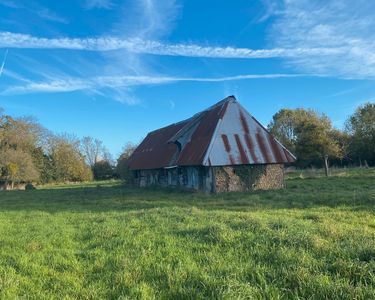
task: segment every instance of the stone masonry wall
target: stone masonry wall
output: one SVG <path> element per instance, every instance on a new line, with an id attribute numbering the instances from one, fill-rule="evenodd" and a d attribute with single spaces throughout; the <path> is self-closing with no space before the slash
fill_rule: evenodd
<path id="1" fill-rule="evenodd" d="M 284 187 L 284 172 L 282 164 L 269 164 L 267 165 L 251 165 L 235 166 L 213 167 L 184 167 L 168 169 L 142 170 L 138 172 L 136 182 L 140 187 L 155 186 L 178 186 L 183 188 L 199 190 L 207 192 L 248 191 L 259 189 L 276 189 Z"/>
<path id="2" fill-rule="evenodd" d="M 215 187 L 215 192 L 240 191 L 245 191 L 261 189 L 265 190 L 270 189 L 284 188 L 284 172 L 282 164 L 268 164 L 266 165 L 252 165 L 234 166 L 214 167 Z"/>

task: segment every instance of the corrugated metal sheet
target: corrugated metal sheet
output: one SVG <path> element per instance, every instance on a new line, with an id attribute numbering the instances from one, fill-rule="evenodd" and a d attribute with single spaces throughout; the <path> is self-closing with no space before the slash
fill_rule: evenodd
<path id="1" fill-rule="evenodd" d="M 153 169 L 162 168 L 174 165 L 174 159 L 177 155 L 179 151 L 178 146 L 172 143 L 168 143 L 168 140 L 182 128 L 188 122 L 187 120 L 176 124 L 173 124 L 155 131 L 149 133 L 139 146 L 136 149 L 129 159 L 128 162 L 128 166 L 132 169 L 136 170 L 147 169 Z"/>
<path id="2" fill-rule="evenodd" d="M 289 163 L 295 161 L 295 157 L 283 146 L 253 117 L 234 99 L 229 102 L 226 112 L 221 121 L 215 137 L 212 142 L 213 144 L 207 155 L 203 165 L 221 166 L 223 165 L 257 164 L 280 163 Z"/>
<path id="3" fill-rule="evenodd" d="M 191 166 L 196 165 L 213 166 L 249 164 L 286 163 L 295 162 L 295 157 L 282 145 L 254 118 L 238 103 L 234 97 L 230 96 L 204 111 L 187 120 L 160 129 L 150 133 L 135 151 L 129 160 L 129 167 L 133 170 L 162 168 L 172 166 Z"/>
<path id="4" fill-rule="evenodd" d="M 229 102 L 227 101 L 223 101 L 218 103 L 218 104 L 203 112 L 199 119 L 194 121 L 197 122 L 197 126 L 193 133 L 189 132 L 185 133 L 191 136 L 191 141 L 184 146 L 177 160 L 176 164 L 181 166 L 198 165 L 202 165 L 203 160 L 206 152 L 211 141 L 214 136 L 215 130 L 218 123 L 218 120 L 222 119 L 228 106 Z M 180 137 L 179 140 L 183 139 L 183 137 Z"/>

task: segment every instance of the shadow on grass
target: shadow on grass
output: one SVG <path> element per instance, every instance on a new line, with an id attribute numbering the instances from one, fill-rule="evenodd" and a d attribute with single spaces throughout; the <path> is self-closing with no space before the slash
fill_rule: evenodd
<path id="1" fill-rule="evenodd" d="M 27 191 L 12 191 L 0 193 L 0 211 L 44 211 L 53 213 L 63 211 L 83 212 L 88 211 L 100 212 L 107 211 L 126 211 L 173 207 L 186 208 L 195 207 L 206 210 L 220 210 L 247 211 L 267 209 L 299 209 L 315 207 L 334 207 L 345 206 L 354 210 L 374 210 L 375 204 L 375 196 L 374 177 L 361 178 L 331 177 L 333 178 L 291 179 L 286 182 L 287 187 L 283 190 L 261 191 L 255 191 L 244 193 L 237 192 L 212 195 L 202 193 L 163 188 L 150 188 L 144 189 L 119 185 L 107 185 L 99 186 L 91 185 L 84 187 L 68 186 L 56 189 L 56 188 Z"/>

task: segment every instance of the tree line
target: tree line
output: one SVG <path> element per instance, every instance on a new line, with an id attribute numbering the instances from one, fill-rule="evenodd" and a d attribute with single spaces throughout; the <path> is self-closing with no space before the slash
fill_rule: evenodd
<path id="1" fill-rule="evenodd" d="M 300 167 L 308 167 L 310 166 L 321 167 L 329 163 L 340 166 L 346 166 L 350 165 L 363 166 L 375 165 L 375 103 L 367 103 L 358 107 L 354 113 L 347 119 L 343 130 L 335 129 L 327 115 L 308 109 L 282 109 L 273 116 L 272 120 L 268 126 L 269 131 L 297 157 L 296 165 Z"/>
<path id="2" fill-rule="evenodd" d="M 12 188 L 16 185 L 22 183 L 37 183 L 42 184 L 56 182 L 73 182 L 108 179 L 113 178 L 129 179 L 132 175 L 127 168 L 126 161 L 137 146 L 131 143 L 127 143 L 118 159 L 114 161 L 102 141 L 89 137 L 78 138 L 73 135 L 65 134 L 55 134 L 43 127 L 34 119 L 30 117 L 15 118 L 6 114 L 0 108 L 0 187 Z M 366 103 L 358 108 L 347 120 L 343 130 L 335 129 L 327 115 L 308 109 L 282 109 L 275 114 L 267 129 L 297 157 L 296 165 L 300 167 L 314 166 L 319 167 L 329 163 L 341 166 L 355 165 L 364 166 L 375 165 L 375 103 Z"/>
<path id="3" fill-rule="evenodd" d="M 94 179 L 103 179 L 112 178 L 115 173 L 114 164 L 110 155 L 104 146 L 102 142 L 91 137 L 86 137 L 79 139 L 73 135 L 67 134 L 55 134 L 43 127 L 34 119 L 30 117 L 15 118 L 4 113 L 4 110 L 0 109 L 0 188 L 12 189 L 15 185 L 23 183 L 37 183 L 41 184 L 59 182 L 69 182 L 90 181 Z"/>

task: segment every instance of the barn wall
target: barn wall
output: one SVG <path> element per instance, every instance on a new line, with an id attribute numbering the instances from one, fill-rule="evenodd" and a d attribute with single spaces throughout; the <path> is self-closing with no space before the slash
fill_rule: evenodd
<path id="1" fill-rule="evenodd" d="M 267 190 L 268 189 L 276 189 L 284 187 L 284 172 L 282 164 L 267 164 L 263 165 L 250 165 L 234 166 L 214 167 L 213 171 L 215 179 L 215 192 L 238 191 L 245 191 L 261 189 Z"/>
<path id="2" fill-rule="evenodd" d="M 177 186 L 189 189 L 198 190 L 209 192 L 246 191 L 260 189 L 275 189 L 284 187 L 284 173 L 282 164 L 269 164 L 265 165 L 249 165 L 235 166 L 213 167 L 204 167 L 196 166 L 165 169 L 143 170 L 137 171 L 137 182 L 140 187 L 157 186 L 167 187 L 168 186 Z"/>
<path id="3" fill-rule="evenodd" d="M 166 170 L 160 169 L 156 169 L 152 170 L 144 170 L 136 171 L 136 180 L 137 184 L 141 187 L 156 186 L 160 186 L 177 185 L 175 176 L 171 176 L 170 173 L 172 173 Z"/>
<path id="4" fill-rule="evenodd" d="M 136 180 L 137 184 L 141 187 L 156 186 L 160 186 L 164 187 L 169 186 L 177 186 L 190 189 L 198 190 L 202 190 L 208 192 L 212 192 L 213 186 L 213 176 L 212 169 L 207 167 L 195 166 L 190 167 L 184 167 L 164 169 L 142 170 L 136 171 Z"/>

